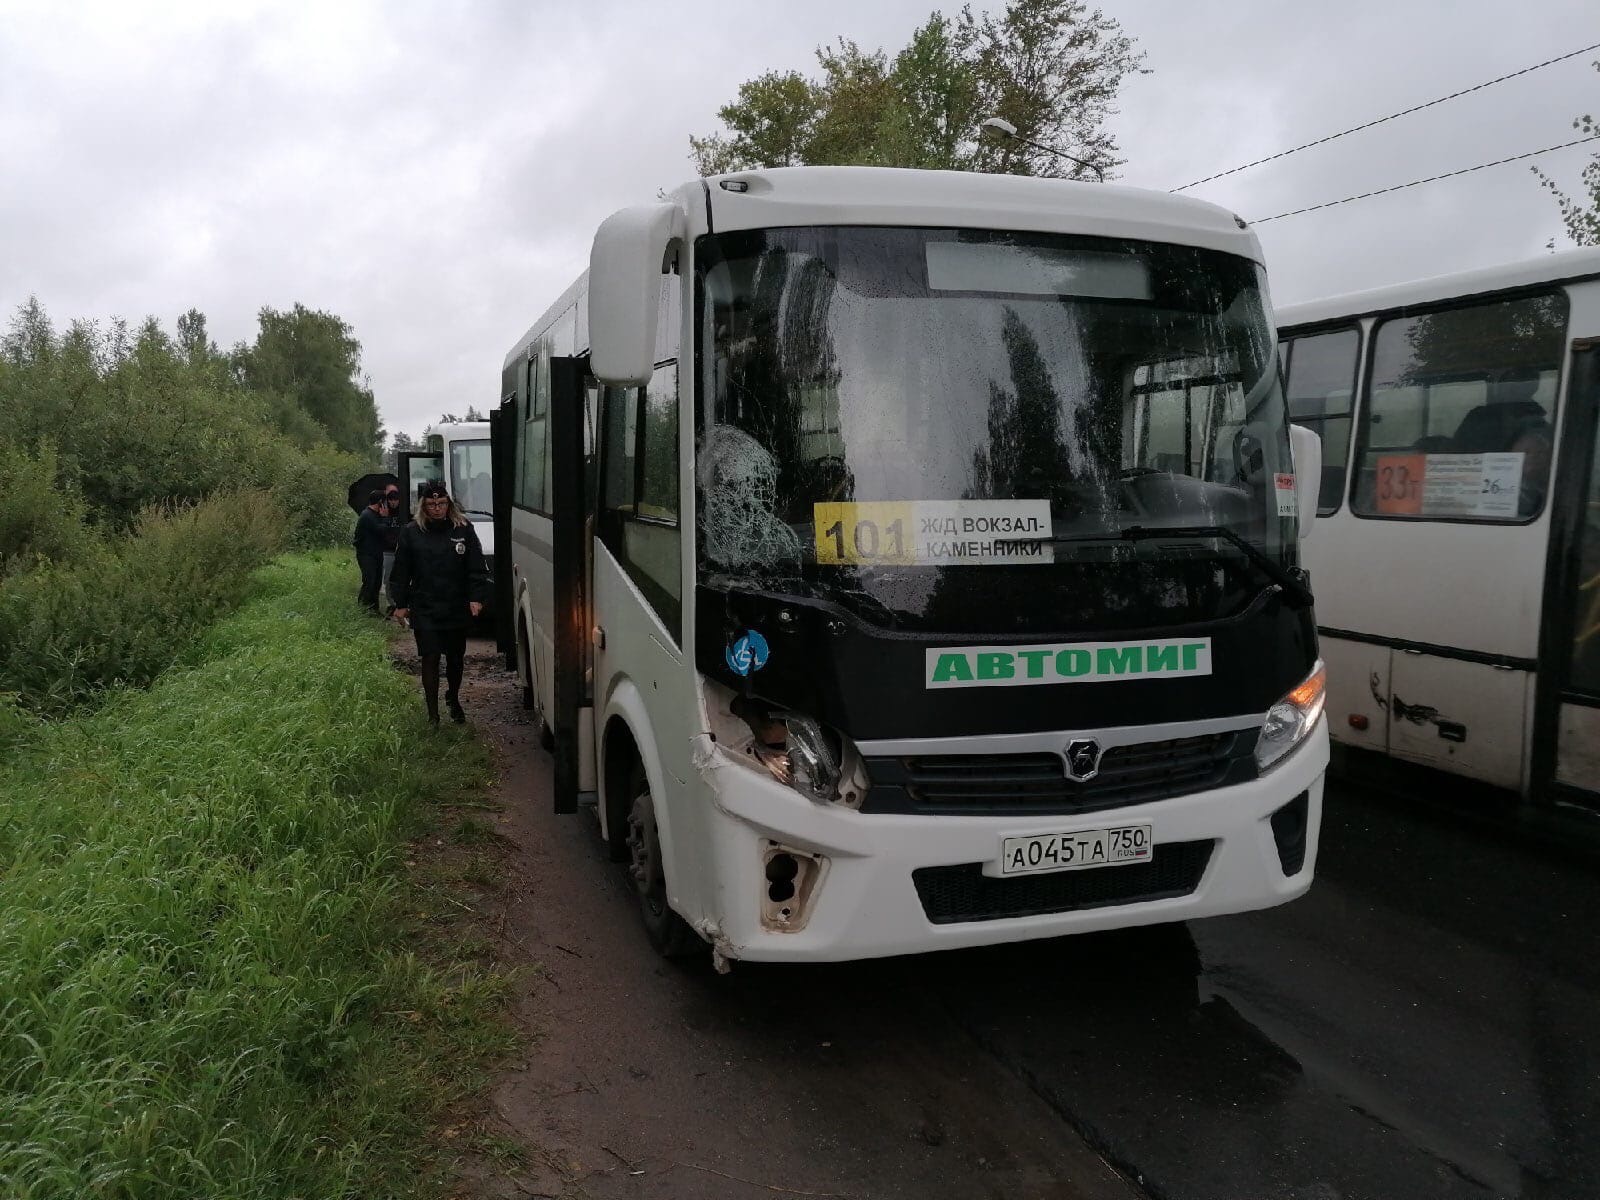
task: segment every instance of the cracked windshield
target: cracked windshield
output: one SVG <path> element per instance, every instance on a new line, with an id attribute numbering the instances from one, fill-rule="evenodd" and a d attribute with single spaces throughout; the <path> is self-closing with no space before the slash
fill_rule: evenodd
<path id="1" fill-rule="evenodd" d="M 1227 616 L 1248 605 L 1270 581 L 1237 545 L 1221 537 L 1125 538 L 1127 530 L 1226 528 L 1284 566 L 1294 566 L 1292 470 L 1263 274 L 1254 263 L 1216 251 L 1105 239 L 959 230 L 800 228 L 728 233 L 699 242 L 702 431 L 698 448 L 701 576 L 710 585 L 796 593 L 839 603 L 877 624 L 923 630 L 956 627 L 1039 632 L 1079 622 L 1126 628 Z"/>

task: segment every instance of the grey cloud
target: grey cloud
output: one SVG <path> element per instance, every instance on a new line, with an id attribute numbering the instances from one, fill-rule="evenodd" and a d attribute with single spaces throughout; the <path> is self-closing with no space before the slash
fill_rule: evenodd
<path id="1" fill-rule="evenodd" d="M 812 49 L 844 33 L 865 45 L 899 45 L 932 7 L 930 0 L 822 0 L 806 6 L 712 0 L 678 3 L 383 5 L 61 9 L 40 3 L 11 18 L 0 52 L 0 155 L 15 186 L 0 188 L 0 306 L 8 311 L 35 292 L 57 318 L 155 313 L 168 323 L 190 304 L 206 310 L 219 341 L 250 338 L 257 308 L 302 302 L 334 311 L 353 323 L 388 427 L 416 433 L 442 410 L 494 402 L 503 352 L 585 264 L 592 230 L 605 214 L 689 177 L 688 136 L 716 128 L 715 112 L 744 80 L 769 69 L 813 69 Z M 1351 0 L 1340 6 L 1109 0 L 1103 5 L 1148 52 L 1153 74 L 1128 82 L 1116 121 L 1129 183 L 1163 189 L 1575 47 L 1593 25 L 1590 0 L 1538 0 L 1507 10 L 1486 0 L 1435 6 Z M 1534 254 L 1557 229 L 1554 207 L 1523 167 L 1508 168 L 1261 226 L 1279 303 Z M 1600 107 L 1600 80 L 1585 58 L 1341 142 L 1193 190 L 1253 218 L 1563 140 L 1573 114 Z M 1583 158 L 1569 152 L 1550 166 L 1573 181 Z"/>

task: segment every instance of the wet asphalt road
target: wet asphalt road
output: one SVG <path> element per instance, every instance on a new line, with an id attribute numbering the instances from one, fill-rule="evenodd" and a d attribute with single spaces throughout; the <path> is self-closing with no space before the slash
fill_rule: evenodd
<path id="1" fill-rule="evenodd" d="M 1495 833 L 1342 784 L 1330 787 L 1317 884 L 1306 898 L 1277 910 L 1143 931 L 804 971 L 740 964 L 726 992 L 743 1006 L 769 993 L 805 1008 L 805 992 L 836 1005 L 931 1000 L 1139 1188 L 1158 1200 L 1372 1200 L 1600 1197 L 1600 869 L 1558 860 Z"/>
<path id="2" fill-rule="evenodd" d="M 513 727 L 510 799 L 530 880 L 512 924 L 546 967 L 532 1004 L 553 1030 L 530 1071 L 506 1084 L 515 1128 L 573 1124 L 575 1147 L 603 1134 L 602 1113 L 640 1137 L 727 1152 L 729 1169 L 788 1163 L 808 1187 L 861 1197 L 1108 1198 L 1123 1190 L 1092 1170 L 1095 1152 L 1152 1200 L 1594 1200 L 1600 1190 L 1600 859 L 1558 859 L 1500 831 L 1346 783 L 1329 783 L 1317 880 L 1307 897 L 1275 910 L 1198 922 L 973 951 L 814 967 L 742 963 L 718 977 L 705 961 L 665 965 L 648 952 L 621 871 L 603 861 L 591 818 L 550 815 L 547 758 Z M 689 1195 L 675 1176 L 650 1193 L 643 1177 L 617 1195 Z M 747 1125 L 760 1136 L 729 1141 L 727 1131 Z M 615 1028 L 647 1031 L 618 1045 Z M 685 1090 L 665 1088 L 679 1066 Z M 585 1082 L 567 1096 L 566 1074 Z"/>
<path id="3" fill-rule="evenodd" d="M 1020 949 L 974 956 L 963 980 L 942 988 L 958 1021 L 1015 1068 L 1095 1146 L 1155 1197 L 1178 1200 L 1600 1197 L 1600 870 L 1557 861 L 1496 835 L 1337 784 L 1331 787 L 1317 882 L 1306 899 L 1276 910 L 1173 927 L 1141 954 L 1138 937 L 1108 936 L 1092 947 L 1059 941 L 1036 961 Z"/>

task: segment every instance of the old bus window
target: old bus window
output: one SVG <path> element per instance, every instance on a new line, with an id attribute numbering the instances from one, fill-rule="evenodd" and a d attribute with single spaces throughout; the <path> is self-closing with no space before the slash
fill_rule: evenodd
<path id="1" fill-rule="evenodd" d="M 549 341 L 540 340 L 534 356 L 528 364 L 528 418 L 524 424 L 520 443 L 522 452 L 518 473 L 519 504 L 525 508 L 541 511 L 548 511 L 547 481 L 546 477 L 549 380 Z"/>
<path id="2" fill-rule="evenodd" d="M 603 478 L 601 505 L 602 540 L 660 617 L 676 642 L 680 639 L 681 587 L 680 533 L 678 527 L 678 403 L 676 363 L 658 366 L 646 390 L 606 388 L 602 404 Z"/>
<path id="3" fill-rule="evenodd" d="M 1284 342 L 1284 354 L 1288 402 L 1291 420 L 1316 432 L 1322 441 L 1322 477 L 1319 484 L 1318 515 L 1335 513 L 1341 502 L 1350 438 L 1352 399 L 1355 385 L 1360 339 L 1356 328 L 1295 337 Z"/>
<path id="4" fill-rule="evenodd" d="M 1361 415 L 1352 507 L 1360 515 L 1420 519 L 1517 522 L 1530 519 L 1542 509 L 1552 461 L 1554 408 L 1567 312 L 1566 296 L 1557 292 L 1387 320 L 1376 327 L 1370 399 Z"/>

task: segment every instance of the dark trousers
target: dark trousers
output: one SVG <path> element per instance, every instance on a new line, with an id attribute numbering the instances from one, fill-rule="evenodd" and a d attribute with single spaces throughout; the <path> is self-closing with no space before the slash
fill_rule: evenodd
<path id="1" fill-rule="evenodd" d="M 372 612 L 378 612 L 378 601 L 383 575 L 383 559 L 380 555 L 358 555 L 357 559 L 361 574 L 361 585 L 359 593 L 359 600 L 362 606 Z"/>

